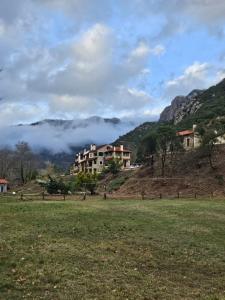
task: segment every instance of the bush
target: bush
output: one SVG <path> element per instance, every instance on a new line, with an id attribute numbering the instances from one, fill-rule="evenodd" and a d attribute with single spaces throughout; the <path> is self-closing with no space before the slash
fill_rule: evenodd
<path id="1" fill-rule="evenodd" d="M 109 172 L 115 175 L 115 174 L 119 173 L 119 172 L 121 169 L 121 163 L 118 159 L 114 159 L 108 162 L 108 169 L 107 167 L 108 172 Z"/>
<path id="2" fill-rule="evenodd" d="M 218 184 L 220 185 L 224 185 L 224 176 L 222 175 L 216 175 L 215 178 L 216 179 L 218 180 Z"/>
<path id="3" fill-rule="evenodd" d="M 48 193 L 51 194 L 68 194 L 69 188 L 69 186 L 62 181 L 62 179 L 61 178 L 58 182 L 57 180 L 50 177 L 49 176 L 49 180 L 45 185 L 45 187 Z"/>
<path id="4" fill-rule="evenodd" d="M 111 181 L 108 187 L 108 191 L 111 192 L 115 190 L 118 190 L 122 184 L 123 185 L 125 183 L 126 179 L 125 177 L 119 177 Z"/>
<path id="5" fill-rule="evenodd" d="M 80 172 L 76 177 L 75 182 L 75 186 L 79 189 L 85 189 L 89 191 L 92 195 L 96 193 L 95 192 L 97 186 L 98 176 L 95 174 L 90 173 L 86 173 Z"/>

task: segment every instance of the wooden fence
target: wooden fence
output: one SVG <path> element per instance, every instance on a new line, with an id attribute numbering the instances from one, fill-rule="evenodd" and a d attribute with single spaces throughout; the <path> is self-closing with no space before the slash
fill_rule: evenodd
<path id="1" fill-rule="evenodd" d="M 165 199 L 169 200 L 176 199 L 202 199 L 225 198 L 225 193 L 217 195 L 214 191 L 209 194 L 200 192 L 188 193 L 178 192 L 175 194 L 164 194 L 160 193 L 156 194 L 147 194 L 142 191 L 141 193 L 132 195 L 122 195 L 103 192 L 105 193 L 95 195 L 91 195 L 86 193 L 80 193 L 67 195 L 63 194 L 48 194 L 43 192 L 41 193 L 19 193 L 15 194 L 9 193 L 0 193 L 0 198 L 13 198 L 19 201 L 64 201 L 68 200 L 72 201 L 79 200 L 77 201 L 90 199 L 119 200 L 135 200 L 133 199 L 140 200 L 150 200 Z"/>

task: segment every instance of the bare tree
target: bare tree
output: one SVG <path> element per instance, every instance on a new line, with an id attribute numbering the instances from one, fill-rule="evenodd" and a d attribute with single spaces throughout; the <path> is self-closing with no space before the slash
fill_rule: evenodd
<path id="1" fill-rule="evenodd" d="M 34 178 L 37 171 L 38 163 L 39 162 L 37 156 L 32 152 L 30 147 L 29 146 L 26 142 L 20 142 L 16 145 L 15 160 L 15 167 L 16 173 L 22 184 L 24 184 Z"/>

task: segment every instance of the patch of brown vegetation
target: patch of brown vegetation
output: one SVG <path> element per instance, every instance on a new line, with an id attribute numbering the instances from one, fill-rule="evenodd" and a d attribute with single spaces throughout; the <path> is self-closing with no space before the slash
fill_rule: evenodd
<path id="1" fill-rule="evenodd" d="M 143 167 L 133 173 L 121 187 L 117 192 L 117 195 L 125 195 L 129 196 L 134 195 L 139 195 L 143 193 L 150 196 L 158 196 L 161 194 L 164 196 L 174 196 L 178 197 L 179 192 L 181 197 L 183 196 L 190 196 L 194 197 L 197 193 L 198 197 L 202 195 L 221 196 L 225 195 L 225 147 L 218 147 L 218 148 L 213 157 L 215 168 L 212 170 L 206 157 L 199 151 L 197 151 L 182 153 L 177 157 L 176 164 L 172 166 L 168 165 L 167 168 L 165 177 L 160 177 L 160 166 L 159 162 L 156 162 L 155 169 L 153 170 L 148 166 Z"/>

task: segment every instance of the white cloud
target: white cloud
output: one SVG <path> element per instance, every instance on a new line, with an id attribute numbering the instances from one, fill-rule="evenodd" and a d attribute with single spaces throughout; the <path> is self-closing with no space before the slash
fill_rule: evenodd
<path id="1" fill-rule="evenodd" d="M 194 62 L 193 64 L 187 67 L 184 71 L 183 75 L 177 77 L 173 79 L 166 82 L 165 89 L 165 96 L 170 98 L 174 97 L 178 95 L 185 95 L 192 91 L 194 89 L 203 89 L 209 86 L 209 82 L 210 82 L 209 78 L 208 73 L 210 70 L 211 66 L 207 63 Z"/>
<path id="2" fill-rule="evenodd" d="M 161 29 L 159 36 L 161 37 L 170 36 L 176 33 L 189 30 L 195 30 L 199 25 L 207 29 L 209 33 L 216 34 L 221 34 L 224 30 L 225 2 L 224 0 L 184 0 L 180 1 L 176 0 L 171 0 L 167 1 L 163 0 L 155 0 L 151 1 L 147 0 L 135 0 L 131 2 L 134 10 L 138 4 L 138 11 L 142 16 L 146 17 L 150 15 L 155 15 L 157 14 L 163 16 L 165 20 L 165 25 Z"/>
<path id="3" fill-rule="evenodd" d="M 166 50 L 164 46 L 162 45 L 158 45 L 156 46 L 153 48 L 152 48 L 150 52 L 154 55 L 159 56 L 163 55 L 164 53 L 165 55 Z"/>
<path id="4" fill-rule="evenodd" d="M 103 143 L 111 143 L 120 135 L 124 134 L 136 125 L 126 121 L 123 121 L 117 124 L 106 122 L 102 119 L 98 120 L 92 119 L 81 121 L 77 120 L 69 126 L 65 127 L 55 127 L 45 123 L 38 126 L 31 126 L 27 125 L 23 126 L 8 126 L 2 127 L 1 134 L 0 146 L 13 146 L 20 141 L 26 141 L 35 150 L 47 149 L 55 153 L 65 151 L 70 151 L 70 146 L 81 146 L 90 143 L 102 144 Z"/>

